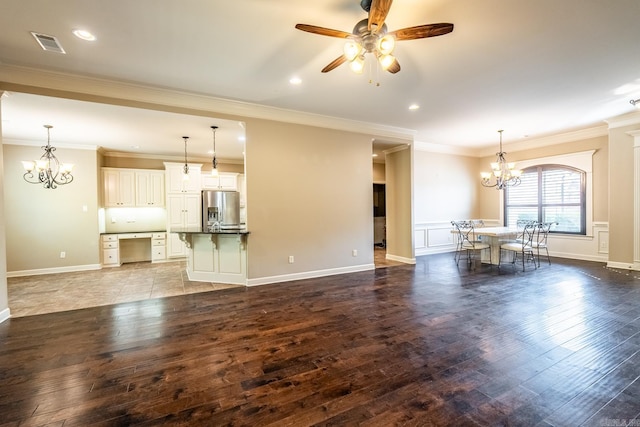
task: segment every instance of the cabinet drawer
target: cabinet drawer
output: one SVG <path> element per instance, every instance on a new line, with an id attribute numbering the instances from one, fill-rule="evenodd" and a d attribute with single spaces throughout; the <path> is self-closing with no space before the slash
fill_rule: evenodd
<path id="1" fill-rule="evenodd" d="M 109 241 L 103 242 L 103 249 L 117 249 L 118 247 L 118 242 L 117 240 L 115 241 Z"/>
<path id="2" fill-rule="evenodd" d="M 152 239 L 152 246 L 157 247 L 164 247 L 166 242 L 164 239 Z"/>
<path id="3" fill-rule="evenodd" d="M 103 250 L 103 264 L 108 265 L 117 264 L 119 263 L 118 256 L 118 249 L 107 249 Z"/>
<path id="4" fill-rule="evenodd" d="M 152 261 L 157 260 L 164 260 L 166 257 L 166 250 L 164 246 L 163 244 L 163 246 L 153 247 L 152 250 Z"/>
<path id="5" fill-rule="evenodd" d="M 102 241 L 105 242 L 111 242 L 116 241 L 116 243 L 118 239 L 118 235 L 117 235 L 111 234 L 113 235 L 102 235 Z"/>
<path id="6" fill-rule="evenodd" d="M 124 234 L 119 234 L 118 237 L 120 239 L 130 239 L 147 238 L 151 238 L 151 233 L 128 233 Z"/>
<path id="7" fill-rule="evenodd" d="M 166 238 L 166 234 L 164 233 L 153 233 L 152 235 L 152 239 L 160 239 L 164 240 Z"/>

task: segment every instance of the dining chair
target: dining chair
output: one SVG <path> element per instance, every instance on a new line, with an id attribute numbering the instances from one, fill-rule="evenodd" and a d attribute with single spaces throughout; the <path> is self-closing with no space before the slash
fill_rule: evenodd
<path id="1" fill-rule="evenodd" d="M 475 225 L 473 221 L 451 221 L 452 224 L 456 230 L 457 241 L 456 252 L 454 258 L 456 261 L 456 265 L 458 265 L 463 253 L 466 253 L 468 267 L 470 268 L 473 263 L 475 268 L 475 253 L 479 254 L 484 249 L 490 249 L 490 245 L 478 239 L 475 233 Z M 491 263 L 491 251 L 490 253 L 490 261 Z"/>
<path id="2" fill-rule="evenodd" d="M 537 267 L 533 245 L 534 239 L 536 234 L 537 224 L 535 221 L 530 221 L 523 225 L 522 235 L 519 241 L 514 241 L 501 244 L 498 265 L 499 268 L 501 266 L 502 252 L 507 251 L 513 252 L 513 258 L 512 263 L 514 267 L 519 253 L 522 258 L 523 273 L 525 270 L 525 261 L 529 260 L 534 262 L 533 263 L 536 269 Z"/>
<path id="3" fill-rule="evenodd" d="M 549 264 L 551 266 L 547 243 L 550 230 L 553 226 L 559 224 L 556 222 L 541 222 L 536 224 L 536 236 L 532 242 L 532 246 L 537 252 L 537 257 L 538 267 L 540 267 L 540 249 L 544 249 L 546 252 L 546 257 Z"/>

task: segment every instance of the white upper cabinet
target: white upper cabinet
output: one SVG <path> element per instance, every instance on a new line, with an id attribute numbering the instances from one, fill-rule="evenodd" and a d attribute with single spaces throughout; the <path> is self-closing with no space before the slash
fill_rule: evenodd
<path id="1" fill-rule="evenodd" d="M 183 171 L 184 164 L 170 163 L 165 163 L 166 177 L 167 193 L 200 193 L 201 189 L 201 165 L 195 165 L 189 164 L 189 179 L 184 180 Z"/>
<path id="2" fill-rule="evenodd" d="M 105 207 L 130 207 L 135 206 L 135 177 L 134 170 L 128 169 L 102 168 L 103 180 L 103 201 Z"/>
<path id="3" fill-rule="evenodd" d="M 146 170 L 147 171 L 139 170 L 135 172 L 136 188 L 136 206 L 143 207 L 160 207 L 164 206 L 165 184 L 165 175 L 164 171 Z"/>
<path id="4" fill-rule="evenodd" d="M 202 173 L 202 189 L 219 190 L 217 189 L 225 190 L 229 190 L 238 191 L 238 173 L 230 173 L 222 172 L 217 176 L 213 176 L 207 173 Z"/>

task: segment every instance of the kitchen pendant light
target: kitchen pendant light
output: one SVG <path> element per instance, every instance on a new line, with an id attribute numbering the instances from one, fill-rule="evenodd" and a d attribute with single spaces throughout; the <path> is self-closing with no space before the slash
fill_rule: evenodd
<path id="1" fill-rule="evenodd" d="M 187 136 L 183 136 L 184 142 L 184 163 L 185 161 L 183 168 L 183 180 L 189 180 L 189 168 L 187 160 L 187 140 L 190 138 Z"/>
<path id="2" fill-rule="evenodd" d="M 213 152 L 212 165 L 211 176 L 219 176 L 219 172 L 217 168 L 216 147 L 216 131 L 218 128 L 218 126 L 212 125 L 211 128 L 213 132 Z"/>
<path id="3" fill-rule="evenodd" d="M 42 147 L 44 149 L 44 153 L 39 160 L 33 161 L 23 161 L 22 163 L 25 170 L 23 177 L 26 182 L 34 184 L 43 184 L 44 188 L 50 189 L 54 189 L 58 186 L 68 184 L 72 182 L 74 178 L 71 172 L 74 164 L 60 163 L 53 152 L 57 149 L 50 145 L 50 129 L 54 126 L 50 125 L 43 125 L 47 130 L 47 145 Z M 33 173 L 35 168 L 36 174 Z"/>

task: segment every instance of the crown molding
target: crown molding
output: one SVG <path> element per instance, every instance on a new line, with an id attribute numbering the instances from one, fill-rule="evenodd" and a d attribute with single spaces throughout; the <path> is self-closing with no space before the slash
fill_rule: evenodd
<path id="1" fill-rule="evenodd" d="M 240 101 L 221 98 L 208 95 L 156 87 L 129 82 L 109 80 L 96 77 L 65 73 L 0 63 L 0 92 L 4 90 L 75 99 L 121 105 L 129 105 L 134 104 L 140 107 L 161 109 L 168 107 L 211 113 L 241 121 L 245 118 L 263 119 L 296 124 L 314 126 L 390 138 L 413 139 L 415 130 L 347 119 L 272 107 Z"/>
<path id="2" fill-rule="evenodd" d="M 78 150 L 86 150 L 99 152 L 100 147 L 96 145 L 84 144 L 74 144 L 56 143 L 51 145 L 57 149 L 61 148 L 65 149 Z M 3 145 L 11 145 L 33 147 L 38 147 L 42 148 L 46 144 L 41 141 L 21 140 L 11 139 L 3 139 L 2 141 Z"/>
<path id="3" fill-rule="evenodd" d="M 104 157 L 121 158 L 142 159 L 147 160 L 160 160 L 170 162 L 184 163 L 184 156 L 174 156 L 154 154 L 150 154 L 126 152 L 110 151 L 101 150 L 101 153 Z M 208 157 L 195 157 L 189 157 L 189 163 L 201 163 L 205 164 L 210 163 L 212 159 Z M 227 164 L 237 164 L 242 165 L 245 163 L 241 160 L 233 159 L 224 159 L 218 158 L 218 163 Z"/>
<path id="4" fill-rule="evenodd" d="M 640 111 L 634 111 L 632 112 L 621 115 L 605 120 L 608 125 L 610 129 L 623 127 L 633 125 L 640 124 Z"/>

